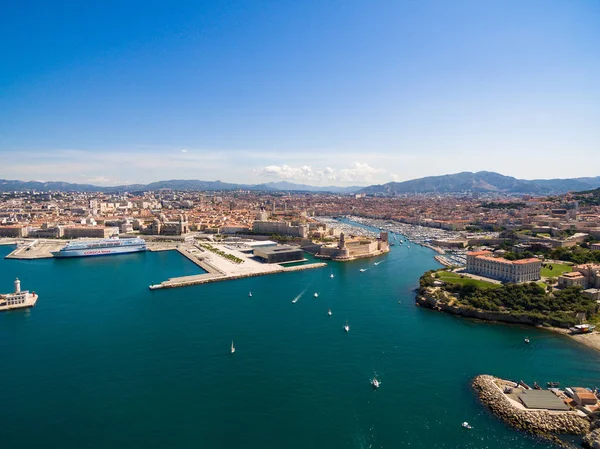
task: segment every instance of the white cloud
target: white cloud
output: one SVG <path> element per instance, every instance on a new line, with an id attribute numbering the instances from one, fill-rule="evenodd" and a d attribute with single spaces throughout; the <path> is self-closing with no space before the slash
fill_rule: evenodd
<path id="1" fill-rule="evenodd" d="M 186 149 L 182 149 L 181 151 L 182 153 L 186 153 L 189 151 Z"/>
<path id="2" fill-rule="evenodd" d="M 310 166 L 292 167 L 288 165 L 270 165 L 263 168 L 260 172 L 261 176 L 285 180 L 291 180 L 305 182 L 319 182 L 326 181 L 344 183 L 367 183 L 372 181 L 376 176 L 385 174 L 387 170 L 374 168 L 366 163 L 355 162 L 348 168 L 335 169 L 331 167 L 326 167 L 322 169 L 314 169 Z"/>

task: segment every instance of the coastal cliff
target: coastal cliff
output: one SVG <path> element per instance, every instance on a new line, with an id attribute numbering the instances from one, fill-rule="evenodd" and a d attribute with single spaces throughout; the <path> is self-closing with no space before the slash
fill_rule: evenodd
<path id="1" fill-rule="evenodd" d="M 416 304 L 419 306 L 448 313 L 454 315 L 488 321 L 502 322 L 506 323 L 515 324 L 530 325 L 534 326 L 539 324 L 531 318 L 526 316 L 513 314 L 510 312 L 499 311 L 499 312 L 488 311 L 477 309 L 471 306 L 462 305 L 448 297 L 444 297 L 440 298 L 433 289 L 427 289 L 422 294 L 418 294 L 416 298 Z"/>

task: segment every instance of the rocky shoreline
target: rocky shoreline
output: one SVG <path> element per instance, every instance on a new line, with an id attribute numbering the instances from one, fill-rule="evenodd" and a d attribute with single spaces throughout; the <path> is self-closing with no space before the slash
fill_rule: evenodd
<path id="1" fill-rule="evenodd" d="M 588 445 L 592 448 L 600 448 L 600 441 L 593 442 L 594 435 L 589 434 L 590 424 L 588 419 L 580 416 L 575 412 L 551 412 L 543 410 L 527 410 L 512 402 L 502 391 L 496 382 L 502 380 L 490 375 L 480 375 L 474 378 L 472 385 L 482 403 L 490 409 L 492 413 L 511 426 L 520 430 L 538 435 L 551 440 L 565 447 L 566 443 L 559 439 L 555 434 L 587 435 L 584 440 L 588 439 L 599 446 Z"/>
<path id="2" fill-rule="evenodd" d="M 507 312 L 496 312 L 479 310 L 474 308 L 468 308 L 457 305 L 452 305 L 427 295 L 417 295 L 415 301 L 417 306 L 439 311 L 467 318 L 479 319 L 479 320 L 511 324 L 516 324 L 532 326 L 552 332 L 560 334 L 588 347 L 595 350 L 600 351 L 600 333 L 596 332 L 587 334 L 575 335 L 570 334 L 568 329 L 553 327 L 546 327 L 540 326 L 532 320 L 526 317 L 522 316 L 513 315 Z"/>

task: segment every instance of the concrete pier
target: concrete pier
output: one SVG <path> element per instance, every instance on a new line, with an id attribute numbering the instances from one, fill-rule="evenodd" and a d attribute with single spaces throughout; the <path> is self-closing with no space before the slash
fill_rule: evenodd
<path id="1" fill-rule="evenodd" d="M 66 242 L 58 240 L 43 240 L 26 240 L 25 243 L 20 244 L 17 248 L 4 258 L 11 259 L 27 259 L 31 260 L 33 259 L 52 258 L 53 256 L 51 252 L 61 250 L 66 244 Z"/>
<path id="2" fill-rule="evenodd" d="M 148 286 L 151 290 L 166 288 L 173 288 L 229 280 L 272 274 L 289 272 L 326 267 L 327 263 L 317 263 L 287 267 L 276 264 L 263 263 L 244 253 L 230 247 L 226 244 L 212 244 L 224 253 L 229 254 L 243 261 L 242 263 L 237 263 L 227 258 L 192 243 L 177 244 L 176 250 L 205 271 L 206 273 L 169 279 L 160 283 Z"/>
<path id="3" fill-rule="evenodd" d="M 188 276 L 183 277 L 171 278 L 158 284 L 151 285 L 148 287 L 152 290 L 167 288 L 173 288 L 189 286 L 221 281 L 239 279 L 270 274 L 284 273 L 326 267 L 327 263 L 312 263 L 314 264 L 309 264 L 290 267 L 284 267 L 278 266 L 278 269 L 268 271 L 248 273 L 233 275 L 220 274 L 215 272 Z"/>

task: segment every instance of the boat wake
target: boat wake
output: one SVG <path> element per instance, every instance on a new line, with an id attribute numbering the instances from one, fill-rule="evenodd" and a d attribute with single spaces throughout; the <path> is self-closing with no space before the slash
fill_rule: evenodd
<path id="1" fill-rule="evenodd" d="M 304 294 L 308 289 L 310 286 L 306 288 L 292 300 L 293 305 L 294 304 L 297 303 L 297 302 Z"/>

